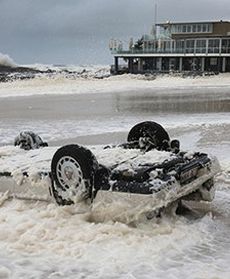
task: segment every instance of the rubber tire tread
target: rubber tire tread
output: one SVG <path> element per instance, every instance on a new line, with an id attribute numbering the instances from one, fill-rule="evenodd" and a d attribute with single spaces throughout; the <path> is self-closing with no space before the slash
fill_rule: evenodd
<path id="1" fill-rule="evenodd" d="M 88 188 L 89 194 L 89 196 L 91 199 L 94 180 L 94 176 L 98 168 L 98 163 L 95 157 L 92 152 L 88 149 L 84 147 L 80 146 L 76 144 L 72 144 L 70 145 L 66 145 L 58 149 L 54 155 L 52 159 L 51 166 L 51 176 L 56 185 L 56 187 L 58 187 L 62 188 L 58 180 L 56 170 L 57 164 L 60 159 L 65 156 L 69 156 L 73 158 L 77 161 L 81 168 L 84 180 L 85 179 L 89 179 L 90 181 L 89 190 Z"/>
<path id="2" fill-rule="evenodd" d="M 151 121 L 146 121 L 137 124 L 132 128 L 128 134 L 127 141 L 130 142 L 134 141 L 138 141 L 140 137 L 144 137 L 146 136 L 152 138 L 155 143 L 157 148 L 165 150 L 163 149 L 165 149 L 164 145 L 165 146 L 164 142 L 166 141 L 170 142 L 170 138 L 168 134 L 164 128 L 159 124 L 155 122 Z"/>

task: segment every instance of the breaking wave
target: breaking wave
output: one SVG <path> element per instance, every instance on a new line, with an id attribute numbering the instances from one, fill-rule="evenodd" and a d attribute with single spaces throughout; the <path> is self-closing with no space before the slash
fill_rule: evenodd
<path id="1" fill-rule="evenodd" d="M 18 66 L 17 65 L 14 61 L 9 55 L 0 53 L 0 66 L 14 67 Z"/>

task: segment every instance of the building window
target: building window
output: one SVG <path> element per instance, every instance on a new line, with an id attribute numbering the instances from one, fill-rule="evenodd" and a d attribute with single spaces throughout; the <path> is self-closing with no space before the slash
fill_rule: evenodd
<path id="1" fill-rule="evenodd" d="M 163 51 L 166 52 L 171 52 L 171 41 L 163 41 Z"/>
<path id="2" fill-rule="evenodd" d="M 198 24 L 197 27 L 197 32 L 200 33 L 202 31 L 201 26 L 203 25 Z"/>
<path id="3" fill-rule="evenodd" d="M 190 33 L 191 31 L 191 25 L 187 25 L 187 32 Z"/>
<path id="4" fill-rule="evenodd" d="M 172 33 L 208 33 L 212 32 L 212 24 L 208 24 L 204 23 L 205 24 L 188 24 L 184 25 L 180 24 L 172 25 L 171 30 Z"/>
<path id="5" fill-rule="evenodd" d="M 186 40 L 186 53 L 194 53 L 195 40 Z"/>
<path id="6" fill-rule="evenodd" d="M 202 32 L 205 33 L 207 32 L 207 26 L 208 25 L 204 24 L 202 26 Z"/>
<path id="7" fill-rule="evenodd" d="M 184 53 L 184 40 L 177 40 L 176 43 L 176 52 L 179 53 Z"/>
<path id="8" fill-rule="evenodd" d="M 199 38 L 196 42 L 196 53 L 206 53 L 206 40 L 204 40 L 200 39 L 199 41 Z"/>
<path id="9" fill-rule="evenodd" d="M 230 39 L 222 39 L 222 47 L 221 52 L 224 53 L 230 53 Z"/>
<path id="10" fill-rule="evenodd" d="M 207 24 L 207 32 L 210 33 L 212 32 L 212 24 Z"/>
<path id="11" fill-rule="evenodd" d="M 209 39 L 208 44 L 208 53 L 219 53 L 219 47 L 220 39 Z"/>

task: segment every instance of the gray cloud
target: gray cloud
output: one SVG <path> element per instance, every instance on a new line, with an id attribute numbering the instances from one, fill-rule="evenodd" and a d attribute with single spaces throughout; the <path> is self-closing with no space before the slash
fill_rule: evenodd
<path id="1" fill-rule="evenodd" d="M 176 21 L 211 20 L 230 19 L 230 9 L 229 0 L 195 0 L 191 1 L 181 0 L 159 0 L 155 1 L 149 0 L 64 0 L 0 0 L 0 16 L 1 20 L 0 29 L 0 35 L 1 41 L 0 52 L 7 53 L 20 63 L 32 63 L 36 62 L 49 63 L 108 63 L 111 58 L 107 49 L 108 42 L 110 38 L 125 38 L 128 40 L 130 36 L 137 37 L 144 33 L 149 32 L 154 19 L 154 6 L 156 2 L 158 6 L 158 21 L 162 22 L 167 20 Z"/>

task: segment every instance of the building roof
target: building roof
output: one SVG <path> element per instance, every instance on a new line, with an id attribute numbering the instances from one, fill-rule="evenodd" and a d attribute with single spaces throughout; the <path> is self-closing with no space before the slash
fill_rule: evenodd
<path id="1" fill-rule="evenodd" d="M 156 26 L 161 26 L 176 25 L 192 24 L 206 24 L 221 23 L 229 23 L 230 25 L 230 21 L 224 20 L 216 20 L 214 21 L 202 21 L 186 22 L 174 22 L 168 21 L 164 23 L 157 23 Z"/>

